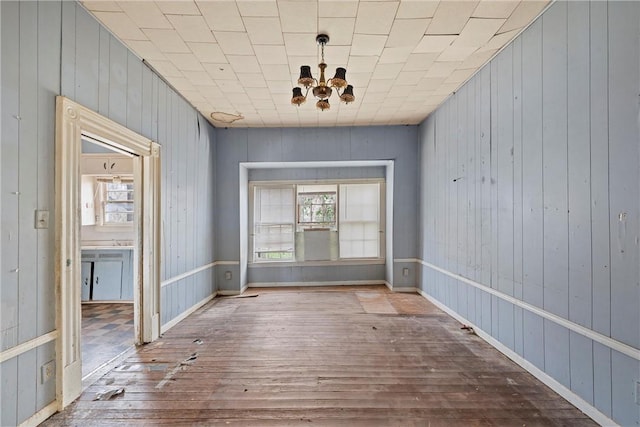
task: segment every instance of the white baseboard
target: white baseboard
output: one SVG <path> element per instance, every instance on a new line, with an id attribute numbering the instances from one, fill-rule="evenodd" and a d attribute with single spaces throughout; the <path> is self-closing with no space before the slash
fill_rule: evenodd
<path id="1" fill-rule="evenodd" d="M 503 344 L 477 326 L 422 290 L 416 289 L 418 293 L 449 315 L 463 324 L 471 326 L 477 335 L 524 369 L 564 398 L 589 417 L 602 426 L 618 426 L 618 424 L 602 413 L 586 401 L 543 371 Z"/>
<path id="2" fill-rule="evenodd" d="M 215 297 L 217 293 L 215 293 L 205 298 L 188 309 L 170 321 L 165 324 L 161 326 L 161 334 L 165 333 L 174 326 L 204 305 Z"/>
<path id="3" fill-rule="evenodd" d="M 307 282 L 260 282 L 248 283 L 246 287 L 253 288 L 280 287 L 307 287 L 330 286 L 355 286 L 378 285 L 387 285 L 387 282 L 383 280 L 355 280 L 353 281 L 329 281 Z"/>
<path id="4" fill-rule="evenodd" d="M 54 401 L 48 405 L 24 421 L 18 427 L 30 427 L 37 426 L 46 420 L 58 411 L 58 406 L 57 401 Z"/>
<path id="5" fill-rule="evenodd" d="M 235 290 L 218 290 L 217 293 L 217 295 L 224 296 L 233 296 L 240 295 L 243 291 L 242 289 L 241 291 Z M 246 289 L 246 288 L 247 287 L 243 288 Z"/>

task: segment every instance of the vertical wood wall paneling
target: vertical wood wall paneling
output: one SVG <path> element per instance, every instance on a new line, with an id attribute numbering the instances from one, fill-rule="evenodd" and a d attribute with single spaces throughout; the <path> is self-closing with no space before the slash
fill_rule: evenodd
<path id="1" fill-rule="evenodd" d="M 37 164 L 38 156 L 37 133 L 38 129 L 37 54 L 37 2 L 20 2 L 20 50 L 19 59 L 20 63 L 19 102 L 19 155 L 17 167 L 18 171 L 18 181 L 19 199 L 18 246 L 13 248 L 18 251 L 18 306 L 18 344 L 37 337 L 37 325 L 34 321 L 37 317 L 37 269 L 33 268 L 33 254 L 37 253 L 38 238 L 34 223 L 34 217 L 37 206 L 38 191 L 37 186 L 37 174 L 33 166 Z M 24 370 L 26 358 L 18 366 Z M 19 398 L 19 418 L 22 404 Z"/>
<path id="2" fill-rule="evenodd" d="M 110 73 L 110 49 L 111 39 L 114 37 L 103 27 L 99 25 L 98 58 L 98 108 L 97 112 L 106 117 L 109 117 L 109 111 Z"/>
<path id="3" fill-rule="evenodd" d="M 20 424 L 36 412 L 36 385 L 38 382 L 37 352 L 35 348 L 17 356 L 18 385 L 17 392 L 17 422 Z"/>
<path id="4" fill-rule="evenodd" d="M 161 202 L 162 206 L 161 217 L 161 243 L 162 255 L 161 280 L 166 280 L 170 278 L 168 261 L 169 257 L 168 236 L 169 201 L 168 192 L 170 172 L 169 161 L 170 157 L 168 148 L 166 144 L 167 139 L 167 94 L 165 82 L 158 82 L 157 98 L 158 104 L 157 106 L 158 116 L 157 141 L 161 146 L 162 153 L 161 158 L 161 167 L 162 171 L 161 176 Z M 164 312 L 164 305 L 167 299 L 162 297 L 161 301 L 163 308 L 162 312 Z"/>
<path id="5" fill-rule="evenodd" d="M 76 7 L 75 64 L 75 80 L 74 84 L 75 88 L 75 101 L 92 110 L 97 110 L 99 106 L 99 80 L 100 30 L 101 26 L 94 20 L 87 17 L 87 11 L 82 7 Z"/>
<path id="6" fill-rule="evenodd" d="M 513 296 L 521 300 L 523 296 L 523 240 L 523 225 L 522 162 L 522 84 L 522 38 L 517 38 L 512 45 L 513 54 L 512 59 L 513 75 L 513 181 L 513 288 Z M 514 349 L 521 357 L 524 351 L 523 309 L 514 305 Z"/>
<path id="7" fill-rule="evenodd" d="M 38 209 L 49 211 L 50 219 L 55 217 L 55 193 L 49 187 L 54 181 L 55 154 L 54 150 L 55 122 L 55 96 L 60 92 L 60 45 L 58 41 L 61 35 L 61 4 L 57 2 L 38 2 L 38 134 L 37 138 L 38 156 L 37 167 Z M 42 335 L 55 329 L 55 304 L 50 303 L 55 300 L 54 276 L 50 273 L 54 270 L 55 236 L 54 226 L 38 231 L 38 260 L 37 264 L 38 274 L 37 299 L 38 303 L 37 322 L 37 335 Z M 42 407 L 54 397 L 55 389 L 53 380 L 44 385 L 38 384 L 38 406 Z M 44 354 L 44 346 L 39 350 L 39 354 Z"/>
<path id="8" fill-rule="evenodd" d="M 568 158 L 569 260 L 569 320 L 587 327 L 591 327 L 592 288 L 591 283 L 591 249 L 590 146 L 589 73 L 584 71 L 589 69 L 589 2 L 569 2 L 568 7 L 568 90 L 567 94 Z M 592 341 L 585 337 L 572 332 L 570 336 L 570 349 L 571 389 L 593 404 L 593 372 Z"/>
<path id="9" fill-rule="evenodd" d="M 609 70 L 609 180 L 611 271 L 611 337 L 639 349 L 640 347 L 640 264 L 639 251 L 640 225 L 640 196 L 639 192 L 640 174 L 639 138 L 640 54 L 638 35 L 638 23 L 640 19 L 640 4 L 636 2 L 619 2 L 609 6 L 609 44 L 608 48 Z M 640 363 L 614 351 L 612 355 L 612 415 L 622 425 L 640 425 L 640 408 L 633 390 L 640 379 Z M 636 377 L 628 374 L 633 371 Z"/>
<path id="10" fill-rule="evenodd" d="M 467 117 L 468 95 L 469 89 L 466 86 L 456 93 L 459 101 L 457 105 L 458 124 L 457 129 L 457 167 L 454 175 L 451 180 L 456 179 L 452 186 L 456 191 L 457 195 L 456 200 L 457 224 L 455 225 L 457 232 L 456 251 L 456 261 L 459 274 L 468 277 L 467 268 L 467 250 L 468 246 L 467 231 L 467 211 L 466 206 L 468 198 L 467 187 L 469 180 L 467 173 L 466 155 L 468 142 L 468 128 Z M 469 289 L 468 285 L 459 281 L 455 281 L 454 285 L 457 291 L 456 298 L 459 312 L 467 318 L 468 312 L 467 302 Z"/>
<path id="11" fill-rule="evenodd" d="M 590 163 L 591 233 L 592 242 L 591 247 L 592 301 L 592 328 L 597 332 L 610 336 L 611 330 L 611 295 L 609 223 L 609 121 L 608 98 L 609 94 L 608 65 L 608 7 L 606 2 L 589 2 L 590 10 L 590 62 L 589 66 L 590 82 L 590 136 L 591 150 Z M 598 368 L 593 370 L 594 387 L 593 392 L 594 405 L 605 414 L 611 417 L 611 350 L 597 343 L 593 343 L 593 364 Z"/>
<path id="12" fill-rule="evenodd" d="M 490 246 L 490 256 L 491 262 L 490 266 L 491 278 L 487 285 L 497 290 L 498 286 L 499 264 L 500 261 L 498 249 L 499 244 L 498 237 L 498 201 L 499 197 L 498 192 L 498 148 L 499 144 L 498 125 L 499 120 L 495 112 L 498 105 L 498 62 L 494 60 L 489 65 L 491 74 L 490 79 L 490 125 L 491 131 L 489 161 L 490 165 L 490 237 L 491 241 Z M 490 312 L 491 326 L 490 333 L 494 338 L 499 338 L 499 317 L 498 310 L 499 300 L 496 296 L 490 295 L 491 304 L 491 314 Z"/>
<path id="13" fill-rule="evenodd" d="M 481 118 L 481 163 L 482 177 L 481 206 L 482 210 L 481 215 L 482 266 L 481 283 L 491 286 L 492 249 L 491 220 L 491 200 L 492 193 L 491 186 L 491 140 L 492 136 L 491 117 L 491 68 L 488 65 L 479 72 L 481 93 L 481 110 L 480 114 Z M 482 291 L 482 319 L 481 328 L 490 334 L 492 325 L 491 320 L 491 295 Z"/>
<path id="14" fill-rule="evenodd" d="M 76 51 L 76 8 L 80 7 L 74 2 L 66 2 L 62 1 L 62 30 L 61 63 L 61 91 L 60 95 L 68 97 L 71 99 L 76 99 L 75 95 Z"/>
<path id="15" fill-rule="evenodd" d="M 482 111 L 483 107 L 482 88 L 481 72 L 474 76 L 473 81 L 475 95 L 474 116 L 475 136 L 474 140 L 475 176 L 475 208 L 474 212 L 475 218 L 475 242 L 476 246 L 475 253 L 475 281 L 482 283 L 483 277 L 482 278 L 483 267 L 482 263 L 483 259 L 482 222 L 483 213 L 482 194 L 484 183 L 482 156 L 482 145 L 484 137 L 484 132 L 482 126 Z M 479 290 L 474 288 L 475 298 L 475 310 L 476 316 L 473 322 L 478 325 L 482 325 L 482 297 L 484 293 Z"/>
<path id="16" fill-rule="evenodd" d="M 466 212 L 467 245 L 466 276 L 473 280 L 477 280 L 477 265 L 476 256 L 477 252 L 476 241 L 477 234 L 476 221 L 476 213 L 477 209 L 476 200 L 476 194 L 478 178 L 477 171 L 477 157 L 475 153 L 479 137 L 479 133 L 476 127 L 477 120 L 476 99 L 476 79 L 472 79 L 467 84 L 467 116 L 468 142 L 465 153 L 466 157 L 467 165 L 465 177 L 465 185 L 467 189 Z M 476 297 L 477 293 L 475 288 L 468 286 L 467 307 L 468 319 L 475 323 L 476 321 Z"/>
<path id="17" fill-rule="evenodd" d="M 18 94 L 20 74 L 19 63 L 19 46 L 16 42 L 19 38 L 19 2 L 4 3 L 0 3 L 1 12 L 0 16 L 1 46 L 3 58 L 1 62 L 2 108 L 1 124 L 0 128 L 2 140 L 0 161 L 2 166 L 0 172 L 2 176 L 0 181 L 2 190 L 1 211 L 3 230 L 1 238 L 2 248 L 2 268 L 0 274 L 0 288 L 2 303 L 0 342 L 0 351 L 17 345 L 18 315 L 18 275 L 11 271 L 18 267 L 18 252 L 16 248 L 18 236 L 18 196 L 13 193 L 18 191 L 18 171 L 15 167 L 19 158 L 19 124 L 15 117 L 19 115 L 19 98 Z M 0 364 L 0 399 L 2 406 L 0 413 L 0 425 L 17 425 L 17 394 L 18 378 L 17 358 L 13 358 Z"/>
<path id="18" fill-rule="evenodd" d="M 513 161 L 514 148 L 513 139 L 514 132 L 513 125 L 514 118 L 513 113 L 514 104 L 513 99 L 513 45 L 509 45 L 495 61 L 496 102 L 492 109 L 497 113 L 492 115 L 492 120 L 496 121 L 494 126 L 496 133 L 493 138 L 497 161 L 495 179 L 495 192 L 497 196 L 496 207 L 496 217 L 497 251 L 494 255 L 497 259 L 497 282 L 495 287 L 501 292 L 513 296 L 514 292 L 513 276 L 514 254 L 514 219 L 513 176 L 514 172 Z M 513 351 L 515 349 L 514 314 L 513 304 L 498 299 L 498 314 L 496 320 L 498 324 L 498 339 Z"/>
<path id="19" fill-rule="evenodd" d="M 543 15 L 543 57 L 542 61 L 543 73 L 543 156 L 544 244 L 544 309 L 564 318 L 568 317 L 568 205 L 567 142 L 567 3 L 557 3 Z M 553 322 L 545 321 L 545 370 L 563 385 L 570 387 L 569 346 L 569 331 Z"/>
<path id="20" fill-rule="evenodd" d="M 542 103 L 542 19 L 538 19 L 522 35 L 522 81 L 528 83 L 522 87 L 522 145 L 524 161 L 522 165 L 523 184 L 523 241 L 528 242 L 523 247 L 523 301 L 543 308 L 544 293 L 543 280 L 543 256 L 544 252 L 543 229 L 543 196 Z M 523 314 L 524 342 L 524 357 L 540 369 L 544 369 L 544 331 L 542 318 L 528 311 Z"/>
<path id="21" fill-rule="evenodd" d="M 191 160 L 187 156 L 188 152 L 185 145 L 192 142 L 185 139 L 188 126 L 186 122 L 187 118 L 187 107 L 182 98 L 176 96 L 176 101 L 178 112 L 178 125 L 179 133 L 176 139 L 173 140 L 173 144 L 178 147 L 178 190 L 179 224 L 177 232 L 178 251 L 178 275 L 187 271 L 187 255 L 186 251 L 187 243 L 187 217 L 188 201 L 187 196 L 188 192 L 187 185 L 187 162 Z M 185 310 L 187 306 L 187 280 L 179 282 L 180 290 L 176 283 L 176 289 L 179 295 L 178 314 Z"/>
<path id="22" fill-rule="evenodd" d="M 127 76 L 126 95 L 127 99 L 126 106 L 126 127 L 138 133 L 142 133 L 142 92 L 143 88 L 142 75 L 142 69 L 146 68 L 138 58 L 131 52 L 127 50 Z"/>
<path id="23" fill-rule="evenodd" d="M 2 140 L 1 171 L 2 200 L 1 209 L 3 232 L 1 236 L 2 246 L 2 269 L 0 273 L 2 303 L 0 341 L 0 352 L 18 344 L 18 274 L 15 270 L 19 265 L 18 249 L 19 223 L 19 171 L 16 166 L 19 162 L 20 152 L 19 118 L 20 110 L 19 92 L 20 84 L 20 68 L 19 47 L 15 41 L 19 39 L 19 2 L 6 2 L 0 4 L 2 8 L 2 20 L 0 29 L 2 33 L 2 118 L 1 134 Z M 6 382 L 3 376 L 2 398 L 9 402 L 15 397 L 15 383 Z M 3 415 L 2 419 L 12 420 Z M 11 380 L 9 374 L 6 381 Z"/>
<path id="24" fill-rule="evenodd" d="M 109 52 L 109 112 L 108 117 L 118 123 L 126 126 L 127 114 L 127 71 L 128 51 L 115 37 L 110 37 Z"/>
<path id="25" fill-rule="evenodd" d="M 458 153 L 458 109 L 457 111 L 458 100 L 457 95 L 451 97 L 448 103 L 448 117 L 447 126 L 448 142 L 446 146 L 447 154 L 447 167 L 445 176 L 447 192 L 446 230 L 445 243 L 447 250 L 447 259 L 446 270 L 458 273 L 459 269 L 457 262 L 457 247 L 458 243 L 457 234 L 457 220 L 458 216 L 457 205 L 457 187 L 452 180 L 457 177 L 458 169 L 457 155 Z M 457 280 L 445 275 L 447 294 L 447 301 L 449 305 L 456 310 L 458 309 L 457 292 Z"/>

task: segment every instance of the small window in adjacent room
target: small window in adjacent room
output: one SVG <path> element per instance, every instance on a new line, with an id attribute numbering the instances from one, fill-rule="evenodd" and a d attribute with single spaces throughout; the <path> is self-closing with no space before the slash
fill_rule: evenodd
<path id="1" fill-rule="evenodd" d="M 115 179 L 109 179 L 107 180 L 99 180 L 102 204 L 103 225 L 129 225 L 133 223 L 134 219 L 134 185 L 132 181 L 127 181 Z"/>

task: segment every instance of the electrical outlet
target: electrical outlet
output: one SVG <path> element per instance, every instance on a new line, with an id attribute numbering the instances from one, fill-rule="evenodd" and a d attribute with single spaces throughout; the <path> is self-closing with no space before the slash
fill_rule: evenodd
<path id="1" fill-rule="evenodd" d="M 49 226 L 49 213 L 48 211 L 40 210 L 36 210 L 35 219 L 35 228 L 38 229 L 47 229 Z"/>
<path id="2" fill-rule="evenodd" d="M 43 384 L 50 380 L 54 375 L 55 373 L 55 362 L 56 361 L 52 360 L 48 362 L 41 366 L 41 383 Z"/>
<path id="3" fill-rule="evenodd" d="M 226 271 L 225 274 L 225 279 L 227 280 L 231 280 L 232 278 L 232 272 L 230 271 Z"/>
<path id="4" fill-rule="evenodd" d="M 402 275 L 405 277 L 409 276 L 409 268 L 403 268 Z"/>

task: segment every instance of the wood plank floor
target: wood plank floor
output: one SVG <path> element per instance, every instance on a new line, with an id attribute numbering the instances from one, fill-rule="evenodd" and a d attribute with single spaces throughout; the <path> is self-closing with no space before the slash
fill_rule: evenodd
<path id="1" fill-rule="evenodd" d="M 140 348 L 123 363 L 104 376 L 67 409 L 45 422 L 46 426 L 169 425 L 219 425 L 262 426 L 314 425 L 327 426 L 588 426 L 596 424 L 570 404 L 473 334 L 460 328 L 460 324 L 416 294 L 393 294 L 383 287 L 336 287 L 322 288 L 252 289 L 242 298 L 216 298 L 166 333 L 160 340 Z M 99 392 L 124 387 L 124 394 L 108 400 L 93 400 Z"/>

